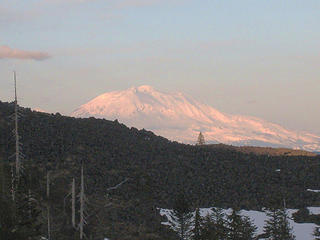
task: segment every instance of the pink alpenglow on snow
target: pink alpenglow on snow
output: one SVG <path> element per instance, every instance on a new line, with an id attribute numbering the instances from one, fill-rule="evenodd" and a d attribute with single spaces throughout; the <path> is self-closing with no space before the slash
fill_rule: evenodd
<path id="1" fill-rule="evenodd" d="M 104 118 L 109 120 L 113 120 L 117 119 L 129 127 L 144 128 L 169 139 L 185 143 L 195 143 L 199 132 L 202 132 L 207 143 L 222 143 L 236 145 L 243 145 L 283 147 L 313 151 L 320 151 L 320 137 L 310 133 L 289 130 L 277 124 L 271 123 L 255 117 L 226 114 L 181 93 L 167 93 L 155 90 L 152 86 L 141 86 L 132 88 L 122 91 L 115 91 L 106 93 L 99 96 L 81 106 L 71 114 L 75 117 L 89 117 Z"/>

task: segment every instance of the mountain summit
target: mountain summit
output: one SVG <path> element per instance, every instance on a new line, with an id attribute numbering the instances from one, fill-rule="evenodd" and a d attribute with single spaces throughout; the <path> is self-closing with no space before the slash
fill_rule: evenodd
<path id="1" fill-rule="evenodd" d="M 75 117 L 90 117 L 103 118 L 111 120 L 117 119 L 128 126 L 150 130 L 169 139 L 185 143 L 195 143 L 200 130 L 204 135 L 207 143 L 223 143 L 235 145 L 249 145 L 279 147 L 287 147 L 312 151 L 320 151 L 320 137 L 310 133 L 290 131 L 276 124 L 265 121 L 256 117 L 233 115 L 222 113 L 210 106 L 199 102 L 181 93 L 166 93 L 155 90 L 153 87 L 145 85 L 138 87 L 133 87 L 123 91 L 114 91 L 103 94 L 76 109 L 71 115 Z"/>

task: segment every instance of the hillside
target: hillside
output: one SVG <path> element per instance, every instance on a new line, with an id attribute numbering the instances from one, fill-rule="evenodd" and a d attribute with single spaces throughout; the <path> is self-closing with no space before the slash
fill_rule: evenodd
<path id="1" fill-rule="evenodd" d="M 316 206 L 320 204 L 318 194 L 306 189 L 320 189 L 320 158 L 309 156 L 275 156 L 248 154 L 231 149 L 196 146 L 180 144 L 155 135 L 151 132 L 128 127 L 116 121 L 110 121 L 92 118 L 80 119 L 53 114 L 34 112 L 29 109 L 22 109 L 22 117 L 20 123 L 21 142 L 23 143 L 23 152 L 26 156 L 25 165 L 36 179 L 34 188 L 41 200 L 45 194 L 45 175 L 49 169 L 52 173 L 52 203 L 55 214 L 52 220 L 59 234 L 58 239 L 70 239 L 66 226 L 70 225 L 70 219 L 63 212 L 64 199 L 70 190 L 71 177 L 75 177 L 78 188 L 81 162 L 85 165 L 86 192 L 92 216 L 88 220 L 87 232 L 98 237 L 109 236 L 113 239 L 170 239 L 170 233 L 160 224 L 161 220 L 157 207 L 170 208 L 178 192 L 185 192 L 193 206 L 210 207 L 208 206 L 235 207 L 254 209 L 282 204 L 282 198 L 286 198 L 288 207 L 297 208 L 308 206 Z M 13 112 L 13 104 L 0 102 L 0 160 L 6 162 L 14 151 L 14 142 L 11 136 L 13 125 L 10 117 Z M 118 189 L 110 192 L 106 189 L 126 179 L 130 179 Z M 67 204 L 65 211 L 70 213 L 70 204 Z"/>
<path id="2" fill-rule="evenodd" d="M 110 120 L 118 119 L 118 121 L 131 127 L 144 128 L 172 140 L 184 143 L 194 143 L 200 131 L 204 134 L 205 138 L 208 143 L 221 143 L 238 146 L 256 146 L 299 149 L 311 151 L 320 151 L 320 136 L 310 133 L 289 130 L 282 126 L 255 117 L 249 116 L 233 115 L 222 112 L 206 104 L 204 104 L 182 93 L 168 93 L 159 91 L 150 86 L 141 86 L 139 87 L 133 87 L 126 90 L 109 92 L 103 94 L 82 105 L 71 114 L 75 117 L 89 117 L 104 118 Z"/>
<path id="3" fill-rule="evenodd" d="M 264 155 L 277 156 L 315 156 L 319 155 L 318 153 L 301 150 L 292 149 L 286 148 L 276 148 L 266 147 L 246 146 L 236 146 L 221 144 L 209 144 L 208 147 L 221 149 L 237 151 L 248 154 Z"/>

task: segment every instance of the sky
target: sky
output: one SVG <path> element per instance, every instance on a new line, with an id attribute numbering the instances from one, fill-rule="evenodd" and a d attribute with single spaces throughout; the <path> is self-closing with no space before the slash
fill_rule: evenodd
<path id="1" fill-rule="evenodd" d="M 320 135 L 319 112 L 320 93 L 320 0 L 315 0 L 0 0 L 0 101 L 13 101 L 13 70 L 17 71 L 19 101 L 22 106 L 41 109 L 48 112 L 58 112 L 67 115 L 81 105 L 103 93 L 116 90 L 123 90 L 133 86 L 150 85 L 161 91 L 170 92 L 180 91 L 225 113 L 255 116 L 276 123 L 293 130 L 307 131 Z"/>

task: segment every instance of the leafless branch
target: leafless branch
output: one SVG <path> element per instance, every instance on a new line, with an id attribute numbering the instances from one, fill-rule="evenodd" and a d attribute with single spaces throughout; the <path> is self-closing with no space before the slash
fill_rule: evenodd
<path id="1" fill-rule="evenodd" d="M 107 188 L 107 191 L 109 191 L 117 189 L 125 183 L 129 181 L 131 179 L 127 178 L 118 184 L 112 187 Z"/>

